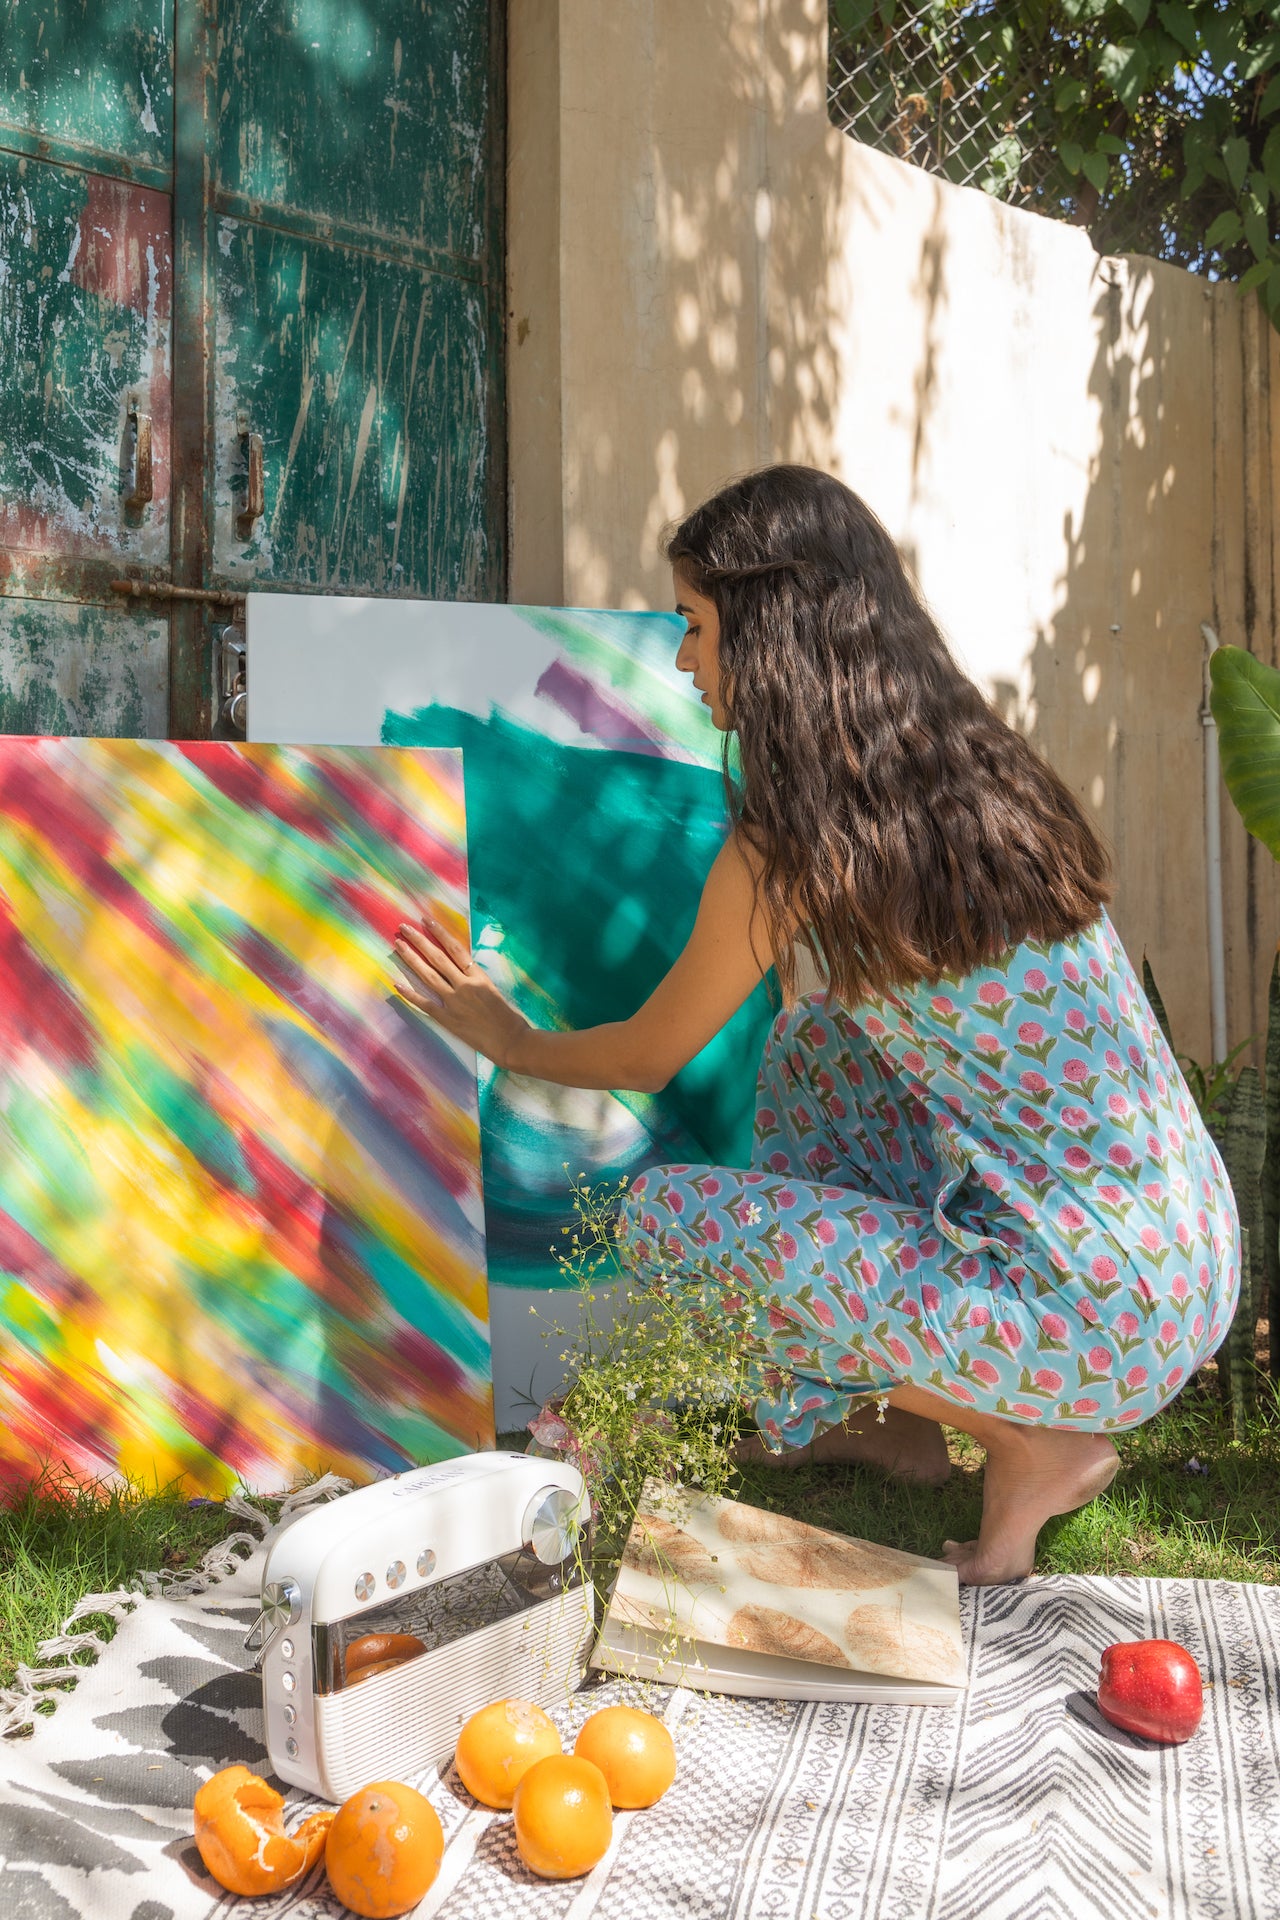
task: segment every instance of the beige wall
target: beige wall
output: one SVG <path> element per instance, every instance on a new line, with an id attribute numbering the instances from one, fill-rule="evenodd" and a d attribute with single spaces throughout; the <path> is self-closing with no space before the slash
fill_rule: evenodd
<path id="1" fill-rule="evenodd" d="M 696 9 L 671 0 L 511 0 L 509 193 L 511 598 L 554 603 L 664 607 L 671 592 L 657 549 L 662 526 L 734 473 L 775 458 L 803 459 L 837 472 L 871 502 L 905 549 L 967 668 L 1059 767 L 1093 809 L 1117 856 L 1116 920 L 1135 960 L 1148 951 L 1183 1048 L 1205 1058 L 1209 1047 L 1201 722 L 1202 620 L 1223 638 L 1274 658 L 1272 464 L 1280 436 L 1280 351 L 1256 304 L 1152 260 L 1098 258 L 1082 233 L 960 190 L 850 141 L 827 122 L 825 0 L 717 0 Z M 1224 803 L 1230 1037 L 1259 1029 L 1280 914 L 1273 865 Z"/>

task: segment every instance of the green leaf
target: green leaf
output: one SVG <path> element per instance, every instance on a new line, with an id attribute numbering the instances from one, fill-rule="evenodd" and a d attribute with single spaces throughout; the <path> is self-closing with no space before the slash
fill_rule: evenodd
<path id="1" fill-rule="evenodd" d="M 1105 45 L 1097 59 L 1097 70 L 1127 110 L 1131 113 L 1137 105 L 1149 75 L 1149 65 L 1145 49 L 1136 41 Z"/>
<path id="2" fill-rule="evenodd" d="M 1265 119 L 1280 107 L 1280 72 L 1269 83 L 1262 96 L 1257 109 L 1259 119 Z"/>
<path id="3" fill-rule="evenodd" d="M 1218 729 L 1222 772 L 1229 794 L 1248 830 L 1280 860 L 1280 672 L 1235 646 L 1220 646 L 1211 657 L 1211 710 Z"/>
<path id="4" fill-rule="evenodd" d="M 1061 161 L 1070 175 L 1076 175 L 1080 172 L 1084 156 L 1082 147 L 1075 143 L 1067 141 L 1062 141 L 1059 150 Z"/>
<path id="5" fill-rule="evenodd" d="M 1146 22 L 1150 8 L 1150 0 L 1121 0 L 1122 4 L 1133 19 L 1136 27 L 1140 30 Z"/>
<path id="6" fill-rule="evenodd" d="M 1248 169 L 1250 157 L 1249 143 L 1245 138 L 1237 136 L 1225 141 L 1222 148 L 1222 155 L 1230 183 L 1237 194 L 1241 191 Z"/>
<path id="7" fill-rule="evenodd" d="M 1169 0 L 1158 7 L 1158 17 L 1166 29 L 1192 57 L 1197 55 L 1199 48 L 1199 34 L 1195 19 L 1187 5 L 1182 4 L 1182 0 Z"/>
<path id="8" fill-rule="evenodd" d="M 1252 264 L 1241 276 L 1237 283 L 1238 290 L 1243 294 L 1260 287 L 1269 277 L 1273 267 L 1269 258 Z"/>
<path id="9" fill-rule="evenodd" d="M 1095 143 L 1096 149 L 1100 152 L 1115 156 L 1123 154 L 1126 150 L 1126 143 L 1117 136 L 1107 133 L 1103 133 L 1097 136 Z"/>
<path id="10" fill-rule="evenodd" d="M 1255 203 L 1245 211 L 1243 223 L 1244 236 L 1257 262 L 1262 262 L 1270 257 L 1270 244 L 1267 219 L 1264 210 Z"/>
<path id="11" fill-rule="evenodd" d="M 1218 215 L 1205 234 L 1205 246 L 1212 247 L 1233 244 L 1242 237 L 1243 229 L 1243 222 L 1239 213 L 1229 210 Z"/>
<path id="12" fill-rule="evenodd" d="M 1261 157 L 1261 165 L 1269 184 L 1276 192 L 1280 194 L 1280 122 L 1270 130 L 1263 146 Z"/>
<path id="13" fill-rule="evenodd" d="M 876 12 L 877 0 L 832 0 L 832 22 L 838 34 L 852 41 L 860 40 Z"/>
<path id="14" fill-rule="evenodd" d="M 1083 155 L 1082 170 L 1086 178 L 1100 194 L 1105 188 L 1109 170 L 1108 161 L 1104 155 L 1095 152 Z"/>
<path id="15" fill-rule="evenodd" d="M 1271 318 L 1274 322 L 1280 314 L 1280 264 L 1276 264 L 1272 268 L 1267 284 L 1264 296 Z"/>
<path id="16" fill-rule="evenodd" d="M 1055 90 L 1055 112 L 1063 114 L 1087 101 L 1089 91 L 1084 82 L 1078 79 L 1070 78 L 1059 82 Z"/>
<path id="17" fill-rule="evenodd" d="M 1147 958 L 1144 951 L 1142 966 L 1142 975 L 1144 991 L 1171 1051 L 1176 1051 L 1169 1019 Z"/>

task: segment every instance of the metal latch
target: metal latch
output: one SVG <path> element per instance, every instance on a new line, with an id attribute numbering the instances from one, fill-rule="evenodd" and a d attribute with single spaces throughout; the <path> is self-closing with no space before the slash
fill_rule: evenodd
<path id="1" fill-rule="evenodd" d="M 278 1634 L 300 1616 L 302 1598 L 301 1590 L 295 1581 L 286 1579 L 266 1585 L 262 1591 L 262 1608 L 243 1643 L 245 1649 L 255 1654 L 254 1671 L 260 1670 L 266 1652 Z"/>
<path id="2" fill-rule="evenodd" d="M 247 719 L 247 653 L 244 629 L 233 624 L 220 629 L 217 638 L 218 655 L 217 670 L 220 720 L 241 737 L 245 736 Z"/>

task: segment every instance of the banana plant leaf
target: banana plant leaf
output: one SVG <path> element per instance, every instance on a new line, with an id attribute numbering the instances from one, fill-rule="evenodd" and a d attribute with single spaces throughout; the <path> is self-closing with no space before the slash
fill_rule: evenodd
<path id="1" fill-rule="evenodd" d="M 1274 858 L 1280 859 L 1280 672 L 1240 648 L 1221 645 L 1211 656 L 1211 710 L 1218 729 L 1221 771 L 1229 793 L 1248 830 L 1266 846 Z"/>

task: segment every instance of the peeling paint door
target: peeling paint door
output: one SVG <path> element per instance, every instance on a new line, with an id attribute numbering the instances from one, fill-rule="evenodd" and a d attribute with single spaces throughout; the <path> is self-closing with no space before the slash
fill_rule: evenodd
<path id="1" fill-rule="evenodd" d="M 500 599 L 504 585 L 501 166 L 503 49 L 501 0 L 0 0 L 0 730 L 203 735 L 214 727 L 213 636 L 247 587 Z M 111 586 L 130 579 L 140 598 L 124 602 Z"/>
<path id="2" fill-rule="evenodd" d="M 0 0 L 0 732 L 164 734 L 167 720 L 168 625 L 163 613 L 125 608 L 108 583 L 126 567 L 142 578 L 168 574 L 171 394 L 172 158 L 171 0 Z"/>
<path id="3" fill-rule="evenodd" d="M 225 0 L 219 15 L 217 138 L 215 572 L 220 583 L 450 598 L 500 597 L 502 500 L 493 429 L 498 366 L 492 171 L 494 39 L 487 0 L 296 1 L 263 7 L 258 0 Z M 263 512 L 250 522 L 246 500 L 251 439 L 262 442 Z"/>

